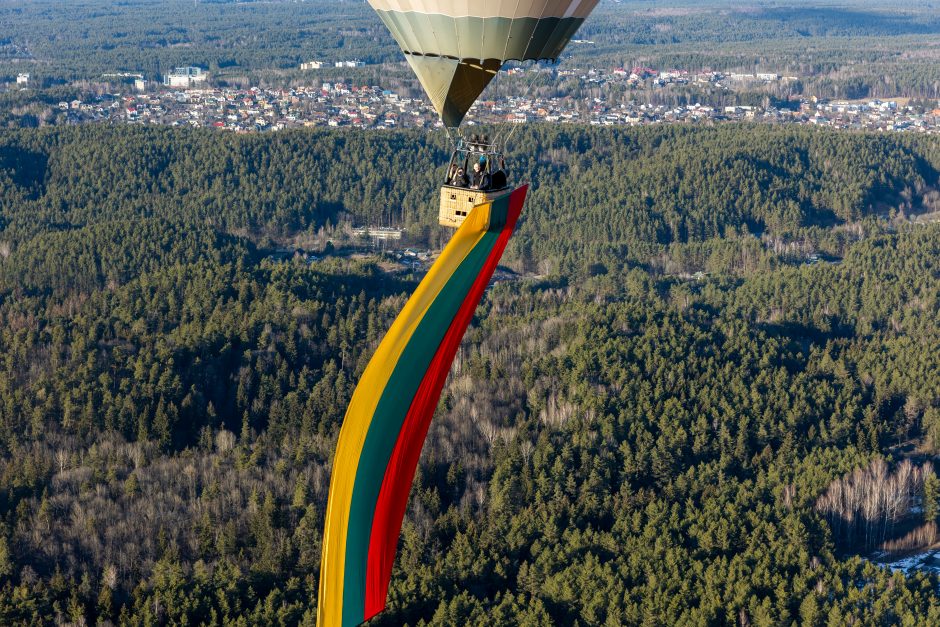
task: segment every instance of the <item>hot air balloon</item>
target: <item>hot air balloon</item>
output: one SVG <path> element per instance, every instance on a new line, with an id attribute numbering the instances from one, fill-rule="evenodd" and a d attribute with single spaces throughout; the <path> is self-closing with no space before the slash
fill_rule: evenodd
<path id="1" fill-rule="evenodd" d="M 556 61 L 569 41 L 597 4 L 598 0 L 447 0 L 435 2 L 427 0 L 368 0 L 391 32 L 426 91 L 446 127 L 456 128 L 488 84 L 507 61 Z"/>
<path id="2" fill-rule="evenodd" d="M 318 606 L 319 627 L 349 627 L 359 624 L 384 610 L 400 530 L 414 474 L 427 431 L 459 343 L 490 280 L 522 210 L 528 187 L 510 187 L 499 143 L 484 137 L 461 138 L 459 134 L 441 191 L 439 224 L 458 229 L 379 345 L 360 379 L 344 418 L 334 458 L 323 538 Z M 446 0 L 435 3 L 425 0 L 369 0 L 402 48 L 447 129 L 457 128 L 470 108 L 503 65 L 510 60 L 555 60 L 599 0 Z M 472 180 L 455 176 L 461 168 Z"/>
<path id="3" fill-rule="evenodd" d="M 528 192 L 526 185 L 491 203 L 474 207 L 402 310 L 368 364 L 353 395 L 340 432 L 333 463 L 322 550 L 317 623 L 319 627 L 350 627 L 364 622 L 384 609 L 400 530 L 413 478 L 427 431 L 459 344 L 513 231 Z"/>
<path id="4" fill-rule="evenodd" d="M 556 61 L 569 41 L 597 4 L 598 0 L 447 0 L 436 2 L 425 0 L 368 0 L 401 48 L 439 115 L 446 128 L 457 128 L 474 103 L 507 61 Z M 503 161 L 499 142 L 470 143 L 458 138 L 440 194 L 439 225 L 455 228 L 460 225 L 475 205 L 494 201 L 511 192 L 504 169 L 495 167 Z M 468 175 L 473 163 L 479 163 L 484 174 L 490 177 L 491 183 L 469 191 L 453 184 L 452 175 L 456 167 L 463 167 Z"/>

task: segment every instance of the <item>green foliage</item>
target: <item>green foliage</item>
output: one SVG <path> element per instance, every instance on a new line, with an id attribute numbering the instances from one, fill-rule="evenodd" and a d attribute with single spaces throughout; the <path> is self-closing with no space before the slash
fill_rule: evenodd
<path id="1" fill-rule="evenodd" d="M 935 475 L 931 475 L 924 481 L 923 508 L 923 517 L 925 522 L 935 522 L 939 513 L 940 503 L 937 502 L 940 497 L 940 480 Z"/>
<path id="2" fill-rule="evenodd" d="M 296 68 L 302 61 L 333 55 L 347 47 L 354 49 L 353 57 L 378 63 L 397 51 L 377 17 L 366 5 L 337 6 L 323 0 L 301 3 L 242 3 L 215 1 L 193 3 L 182 0 L 156 3 L 145 0 L 133 0 L 122 4 L 104 3 L 99 0 L 78 0 L 66 11 L 54 1 L 42 0 L 27 7 L 14 2 L 0 2 L 0 19 L 6 26 L 0 45 L 0 68 L 4 71 L 32 71 L 34 80 L 53 83 L 66 79 L 89 79 L 113 72 L 143 72 L 153 81 L 176 66 L 199 65 L 211 71 Z M 375 43 L 376 35 L 383 35 L 381 43 Z"/>
<path id="3" fill-rule="evenodd" d="M 603 129 L 544 126 L 516 133 L 513 177 L 534 182 L 523 220 L 506 256 L 505 280 L 489 289 L 443 394 L 416 477 L 382 625 L 430 624 L 933 624 L 940 620 L 935 576 L 900 574 L 836 552 L 833 531 L 812 505 L 833 480 L 911 441 L 937 446 L 940 399 L 940 226 L 910 223 L 904 217 L 928 211 L 938 181 L 940 146 L 935 139 L 736 126 L 713 129 Z M 433 247 L 440 240 L 432 201 L 445 141 L 416 133 L 297 132 L 247 137 L 188 130 L 84 127 L 0 133 L 0 578 L 0 623 L 111 621 L 123 624 L 314 624 L 321 535 L 333 447 L 354 383 L 419 277 L 379 256 L 352 255 L 344 224 L 388 220 L 390 205 L 413 241 Z M 335 244 L 318 259 L 270 257 L 276 249 L 326 239 Z M 423 166 L 403 178 L 386 168 L 405 153 Z"/>

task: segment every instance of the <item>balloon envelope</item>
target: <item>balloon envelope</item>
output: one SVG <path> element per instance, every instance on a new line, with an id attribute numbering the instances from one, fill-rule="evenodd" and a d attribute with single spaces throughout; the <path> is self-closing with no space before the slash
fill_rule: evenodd
<path id="1" fill-rule="evenodd" d="M 556 60 L 577 30 L 596 5 L 598 0 L 448 0 L 436 2 L 428 0 L 369 0 L 400 46 L 447 128 L 458 126 L 472 105 L 506 61 Z"/>

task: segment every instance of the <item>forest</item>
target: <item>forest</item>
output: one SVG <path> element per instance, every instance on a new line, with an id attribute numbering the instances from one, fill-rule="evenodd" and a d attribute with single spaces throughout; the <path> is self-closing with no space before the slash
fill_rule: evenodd
<path id="1" fill-rule="evenodd" d="M 511 177 L 533 183 L 522 221 L 504 259 L 504 277 L 488 290 L 449 376 L 412 489 L 386 612 L 374 625 L 937 624 L 940 620 L 936 575 L 895 572 L 866 558 L 871 550 L 907 550 L 935 542 L 939 488 L 930 460 L 940 449 L 940 226 L 940 142 L 934 138 L 762 126 L 608 128 L 540 125 L 522 128 L 512 139 Z M 334 442 L 353 387 L 380 339 L 421 276 L 421 268 L 397 266 L 392 255 L 356 242 L 349 226 L 390 222 L 403 228 L 408 242 L 434 249 L 444 240 L 433 202 L 447 156 L 446 138 L 434 133 L 306 130 L 251 136 L 166 128 L 84 126 L 0 131 L 0 624 L 315 624 L 322 524 Z"/>

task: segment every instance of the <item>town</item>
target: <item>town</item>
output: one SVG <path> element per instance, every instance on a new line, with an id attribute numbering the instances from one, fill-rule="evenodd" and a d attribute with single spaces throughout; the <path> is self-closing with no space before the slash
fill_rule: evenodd
<path id="1" fill-rule="evenodd" d="M 648 68 L 602 70 L 558 69 L 537 66 L 529 69 L 513 67 L 503 72 L 510 85 L 521 86 L 537 77 L 526 75 L 551 71 L 593 95 L 587 98 L 562 95 L 547 97 L 506 94 L 476 103 L 466 124 L 552 122 L 600 125 L 635 125 L 743 121 L 816 125 L 843 129 L 940 133 L 940 108 L 909 105 L 905 99 L 889 100 L 832 101 L 813 98 L 764 99 L 762 104 L 707 105 L 698 103 L 675 105 L 657 104 L 656 91 L 697 86 L 733 96 L 739 91 L 784 86 L 799 81 L 797 77 L 766 73 L 745 74 L 693 73 L 682 70 L 659 71 Z M 424 97 L 409 98 L 383 87 L 313 79 L 310 85 L 287 88 L 243 88 L 212 86 L 207 73 L 198 67 L 182 67 L 165 76 L 161 83 L 146 82 L 141 74 L 124 73 L 105 75 L 110 79 L 121 79 L 132 93 L 95 93 L 46 107 L 37 118 L 42 125 L 90 123 L 155 124 L 217 128 L 235 132 L 275 131 L 291 127 L 432 128 L 441 125 L 432 107 Z M 29 90 L 29 76 L 22 73 L 8 89 Z M 336 62 L 336 67 L 362 67 L 359 61 Z M 321 62 L 304 63 L 303 69 L 320 69 Z"/>

